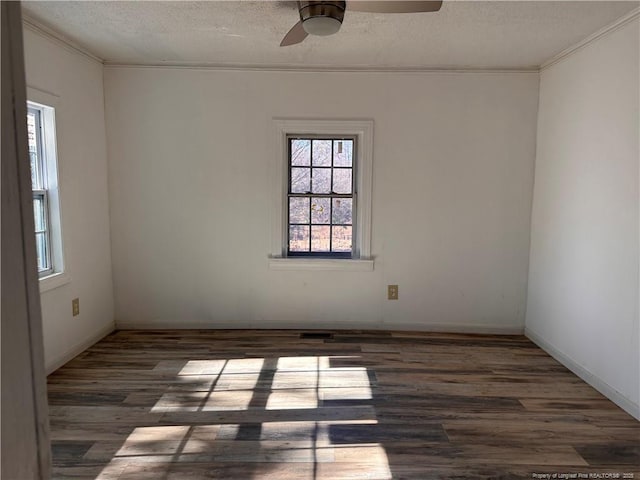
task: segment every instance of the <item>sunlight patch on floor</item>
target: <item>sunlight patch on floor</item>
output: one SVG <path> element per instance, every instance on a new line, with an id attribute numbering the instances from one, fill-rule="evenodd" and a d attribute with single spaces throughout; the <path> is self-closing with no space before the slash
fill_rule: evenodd
<path id="1" fill-rule="evenodd" d="M 331 444 L 330 428 L 338 425 L 353 427 L 354 425 L 375 427 L 377 420 L 325 422 L 308 421 L 292 422 L 266 422 L 261 425 L 259 440 L 238 440 L 243 424 L 142 427 L 136 428 L 97 478 L 101 480 L 110 480 L 126 473 L 125 478 L 137 473 L 142 476 L 134 478 L 146 478 L 147 473 L 162 474 L 172 470 L 180 471 L 180 466 L 195 463 L 233 464 L 244 463 L 283 463 L 276 468 L 292 468 L 295 463 L 298 474 L 304 472 L 302 479 L 335 478 L 335 474 L 354 480 L 373 478 L 384 480 L 392 478 L 384 448 L 378 443 L 361 443 Z M 351 469 L 353 462 L 361 461 L 364 467 L 361 471 Z M 303 464 L 315 465 L 313 469 L 304 470 Z M 349 470 L 339 473 L 344 467 Z"/>
<path id="2" fill-rule="evenodd" d="M 318 394 L 316 389 L 309 388 L 307 389 L 297 389 L 277 390 L 272 392 L 269 396 L 266 406 L 267 410 L 305 409 L 318 408 Z"/>
<path id="3" fill-rule="evenodd" d="M 289 479 L 292 467 L 296 469 L 296 480 L 339 477 L 356 480 L 368 478 L 391 479 L 387 456 L 381 444 L 368 442 L 374 439 L 377 425 L 375 411 L 369 402 L 372 398 L 371 379 L 366 368 L 358 365 L 359 356 L 299 356 L 274 358 L 244 358 L 189 361 L 181 367 L 170 362 L 163 366 L 167 372 L 173 367 L 177 375 L 152 408 L 151 412 L 239 411 L 250 410 L 266 412 L 275 420 L 282 416 L 279 412 L 308 409 L 311 420 L 263 421 L 234 424 L 148 426 L 136 428 L 119 448 L 114 446 L 113 457 L 98 478 L 107 480 L 121 476 L 130 478 L 170 478 L 169 470 L 178 472 L 189 465 L 206 463 L 237 466 L 265 463 L 273 464 L 273 472 L 286 471 Z M 360 407 L 343 420 L 325 420 L 334 409 L 346 404 Z M 339 464 L 350 464 L 361 461 L 367 468 L 341 471 Z"/>
<path id="4" fill-rule="evenodd" d="M 225 366 L 227 360 L 189 360 L 178 374 L 179 376 L 194 375 L 216 375 L 220 373 Z"/>

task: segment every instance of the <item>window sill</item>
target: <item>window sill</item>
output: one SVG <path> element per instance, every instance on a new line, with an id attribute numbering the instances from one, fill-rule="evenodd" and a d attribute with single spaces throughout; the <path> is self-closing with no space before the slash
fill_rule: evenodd
<path id="1" fill-rule="evenodd" d="M 273 270 L 304 270 L 327 271 L 374 271 L 374 259 L 342 259 L 320 258 L 282 257 L 269 257 L 269 268 Z"/>
<path id="2" fill-rule="evenodd" d="M 66 272 L 59 272 L 61 273 L 56 273 L 40 278 L 39 282 L 40 292 L 41 294 L 48 291 L 55 289 L 67 284 L 71 282 L 71 278 Z"/>

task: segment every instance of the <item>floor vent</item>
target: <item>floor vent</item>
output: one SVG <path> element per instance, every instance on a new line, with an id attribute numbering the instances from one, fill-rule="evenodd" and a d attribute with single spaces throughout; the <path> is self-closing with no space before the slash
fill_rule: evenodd
<path id="1" fill-rule="evenodd" d="M 303 332 L 299 335 L 301 339 L 330 339 L 334 338 L 332 333 L 320 332 Z"/>

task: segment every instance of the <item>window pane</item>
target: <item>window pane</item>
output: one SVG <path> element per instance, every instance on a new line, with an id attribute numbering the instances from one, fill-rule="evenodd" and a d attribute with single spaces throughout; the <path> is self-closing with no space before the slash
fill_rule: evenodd
<path id="1" fill-rule="evenodd" d="M 333 192 L 343 194 L 352 194 L 352 169 L 334 169 L 333 174 Z"/>
<path id="2" fill-rule="evenodd" d="M 331 168 L 313 168 L 312 193 L 331 193 Z"/>
<path id="3" fill-rule="evenodd" d="M 330 224 L 330 198 L 313 198 L 311 205 L 311 223 L 316 224 Z"/>
<path id="4" fill-rule="evenodd" d="M 309 226 L 303 226 L 295 225 L 289 227 L 289 250 L 293 252 L 300 252 L 309 251 Z"/>
<path id="5" fill-rule="evenodd" d="M 313 166 L 331 166 L 331 150 L 332 140 L 313 140 Z"/>
<path id="6" fill-rule="evenodd" d="M 42 231 L 46 229 L 46 219 L 44 203 L 44 198 L 41 196 L 37 196 L 33 198 L 35 230 L 38 231 Z"/>
<path id="7" fill-rule="evenodd" d="M 31 169 L 32 189 L 41 189 L 39 183 L 38 176 L 38 172 L 37 153 L 29 151 Z"/>
<path id="8" fill-rule="evenodd" d="M 47 241 L 45 233 L 36 233 L 36 247 L 37 259 L 38 271 L 44 271 L 49 269 L 48 260 Z"/>
<path id="9" fill-rule="evenodd" d="M 301 140 L 297 139 L 291 141 L 291 165 L 300 166 L 310 166 L 311 150 L 311 141 L 307 139 L 308 140 Z"/>
<path id="10" fill-rule="evenodd" d="M 299 197 L 289 198 L 289 222 L 294 224 L 299 223 L 309 223 L 309 205 L 310 199 L 306 197 L 302 198 Z"/>
<path id="11" fill-rule="evenodd" d="M 352 165 L 353 144 L 353 140 L 335 140 L 334 143 L 334 151 L 333 164 L 334 166 L 351 167 Z"/>
<path id="12" fill-rule="evenodd" d="M 352 227 L 348 226 L 337 226 L 332 228 L 332 252 L 352 252 Z"/>
<path id="13" fill-rule="evenodd" d="M 312 226 L 311 236 L 311 250 L 314 252 L 328 252 L 330 247 L 330 226 Z"/>
<path id="14" fill-rule="evenodd" d="M 351 198 L 334 198 L 333 201 L 332 219 L 332 223 L 337 224 L 352 224 L 352 203 L 353 203 Z"/>
<path id="15" fill-rule="evenodd" d="M 310 192 L 310 168 L 291 168 L 291 193 L 306 193 Z"/>

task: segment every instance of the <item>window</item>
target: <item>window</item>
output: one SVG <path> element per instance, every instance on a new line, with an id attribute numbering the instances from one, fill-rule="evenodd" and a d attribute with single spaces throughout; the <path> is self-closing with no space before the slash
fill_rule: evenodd
<path id="1" fill-rule="evenodd" d="M 276 119 L 276 162 L 274 170 L 274 205 L 272 247 L 269 266 L 276 269 L 373 270 L 373 261 L 370 256 L 372 153 L 372 135 L 373 123 L 369 121 Z"/>
<path id="2" fill-rule="evenodd" d="M 60 227 L 60 216 L 56 153 L 55 128 L 55 111 L 53 107 L 29 101 L 27 105 L 27 124 L 28 146 L 31 168 L 37 263 L 38 273 L 41 279 L 48 278 L 63 271 L 62 254 L 62 245 Z"/>
<path id="3" fill-rule="evenodd" d="M 49 211 L 47 199 L 46 174 L 46 165 L 43 152 L 42 125 L 42 113 L 40 109 L 29 106 L 27 116 L 28 144 L 31 168 L 34 213 L 38 272 L 40 276 L 45 276 L 53 272 L 51 256 L 49 225 Z"/>
<path id="4" fill-rule="evenodd" d="M 354 172 L 353 157 L 355 138 L 298 138 L 289 136 L 289 171 L 288 194 L 288 256 L 315 256 L 341 258 L 352 258 L 353 250 L 353 215 L 356 205 L 355 177 Z"/>

